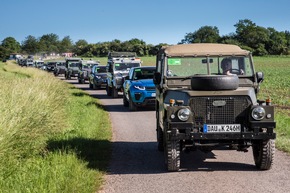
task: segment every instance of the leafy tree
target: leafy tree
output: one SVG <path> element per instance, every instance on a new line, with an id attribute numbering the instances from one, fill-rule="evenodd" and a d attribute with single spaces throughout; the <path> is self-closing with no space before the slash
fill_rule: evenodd
<path id="1" fill-rule="evenodd" d="M 285 33 L 285 37 L 287 44 L 286 42 L 287 46 L 287 49 L 290 50 L 290 32 L 288 31 L 283 32 Z"/>
<path id="2" fill-rule="evenodd" d="M 73 42 L 69 36 L 65 36 L 60 42 L 58 50 L 59 50 L 59 52 L 63 53 L 67 52 L 71 52 L 73 47 Z"/>
<path id="3" fill-rule="evenodd" d="M 288 50 L 287 43 L 286 34 L 283 32 L 279 32 L 277 31 L 273 28 L 268 28 L 269 34 L 270 34 L 269 37 L 270 37 L 268 43 L 267 42 L 266 47 L 268 51 L 268 53 L 274 55 L 287 54 Z"/>
<path id="4" fill-rule="evenodd" d="M 73 47 L 73 52 L 78 55 L 82 55 L 86 52 L 85 51 L 84 49 L 88 46 L 88 42 L 86 40 L 82 39 L 80 40 L 78 40 Z"/>
<path id="5" fill-rule="evenodd" d="M 52 34 L 48 34 L 44 35 L 39 39 L 40 47 L 41 50 L 47 52 L 49 55 L 49 53 L 53 53 L 53 52 L 57 53 L 59 52 L 58 47 L 59 49 L 59 39 L 58 35 L 51 33 Z"/>
<path id="6" fill-rule="evenodd" d="M 108 56 L 108 54 L 110 50 L 110 42 L 103 42 L 99 44 L 99 46 L 98 50 L 99 48 L 98 52 L 100 57 Z"/>
<path id="7" fill-rule="evenodd" d="M 20 47 L 20 43 L 15 40 L 16 39 L 12 37 L 9 37 L 5 38 L 2 42 L 2 44 L 1 44 L 4 49 L 6 49 L 7 52 L 12 53 L 17 53 L 19 52 L 21 48 Z"/>
<path id="8" fill-rule="evenodd" d="M 122 50 L 121 43 L 121 41 L 116 39 L 111 42 L 110 43 L 110 51 L 118 51 Z"/>
<path id="9" fill-rule="evenodd" d="M 268 54 L 268 52 L 265 47 L 265 46 L 269 41 L 269 32 L 266 28 L 258 26 L 250 20 L 248 19 L 244 19 L 246 20 L 241 20 L 236 24 L 234 25 L 236 28 L 237 39 L 241 42 L 242 45 L 245 45 L 253 49 L 253 54 L 256 55 L 264 55 Z"/>
<path id="10" fill-rule="evenodd" d="M 10 54 L 6 48 L 4 48 L 1 44 L 0 47 L 0 58 L 1 60 L 6 59 L 7 59 L 7 58 L 9 55 Z"/>
<path id="11" fill-rule="evenodd" d="M 241 43 L 246 44 L 247 44 L 247 39 L 251 33 L 251 32 L 255 30 L 256 24 L 252 22 L 252 21 L 248 19 L 243 19 L 245 20 L 239 20 L 239 22 L 234 25 L 236 28 L 236 32 L 237 38 Z"/>
<path id="12" fill-rule="evenodd" d="M 40 51 L 39 48 L 39 43 L 37 39 L 33 36 L 29 35 L 29 37 L 28 35 L 22 43 L 22 50 L 27 53 L 30 54 L 34 54 Z"/>
<path id="13" fill-rule="evenodd" d="M 222 36 L 220 38 L 218 42 L 219 43 L 227 44 L 231 44 L 241 46 L 241 43 L 238 41 L 235 33 L 230 33 L 230 34 Z"/>
<path id="14" fill-rule="evenodd" d="M 167 46 L 169 45 L 165 43 L 161 43 L 155 46 L 151 46 L 151 49 L 149 51 L 149 55 L 157 55 L 157 54 L 161 47 L 166 46 Z"/>
<path id="15" fill-rule="evenodd" d="M 186 34 L 184 39 L 182 39 L 180 43 L 184 44 L 185 43 L 217 43 L 220 37 L 219 35 L 219 31 L 217 27 L 213 26 L 203 26 L 196 31 L 192 33 L 188 33 Z"/>

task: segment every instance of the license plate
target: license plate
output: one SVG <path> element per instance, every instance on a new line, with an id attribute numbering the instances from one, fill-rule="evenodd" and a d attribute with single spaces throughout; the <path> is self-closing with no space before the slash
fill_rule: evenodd
<path id="1" fill-rule="evenodd" d="M 152 97 L 156 97 L 156 93 L 152 93 L 151 95 Z"/>
<path id="2" fill-rule="evenodd" d="M 216 125 L 209 125 L 205 124 L 203 128 L 204 129 L 204 133 L 230 133 L 235 132 L 233 133 L 240 132 L 241 132 L 241 125 L 239 124 L 232 124 Z"/>

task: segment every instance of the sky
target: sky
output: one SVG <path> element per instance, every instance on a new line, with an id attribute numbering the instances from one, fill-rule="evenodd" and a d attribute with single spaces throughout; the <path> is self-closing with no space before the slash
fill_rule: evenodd
<path id="1" fill-rule="evenodd" d="M 6 37 L 13 37 L 21 44 L 29 35 L 39 38 L 44 35 L 52 33 L 58 35 L 60 41 L 68 35 L 74 43 L 80 40 L 85 40 L 89 43 L 97 43 L 115 40 L 126 41 L 135 38 L 142 40 L 148 44 L 156 45 L 160 43 L 176 44 L 182 40 L 187 33 L 191 33 L 196 31 L 203 26 L 214 26 L 218 28 L 221 36 L 233 33 L 237 29 L 233 26 L 241 20 L 248 19 L 257 25 L 266 28 L 271 27 L 278 31 L 290 31 L 290 0 L 0 0 L 0 41 L 2 42 Z"/>

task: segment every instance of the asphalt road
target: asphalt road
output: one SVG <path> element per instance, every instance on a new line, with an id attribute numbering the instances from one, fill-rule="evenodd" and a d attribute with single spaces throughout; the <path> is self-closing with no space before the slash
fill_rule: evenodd
<path id="1" fill-rule="evenodd" d="M 265 171 L 260 171 L 255 168 L 251 147 L 247 153 L 231 150 L 215 150 L 210 153 L 206 154 L 199 151 L 181 154 L 181 172 L 167 172 L 164 163 L 163 153 L 157 150 L 157 146 L 155 128 L 155 111 L 151 109 L 147 109 L 134 112 L 130 112 L 127 107 L 123 107 L 121 92 L 119 98 L 114 99 L 107 96 L 105 90 L 92 90 L 88 88 L 88 84 L 79 85 L 76 80 L 70 80 L 75 86 L 83 89 L 94 97 L 99 98 L 101 102 L 110 114 L 113 130 L 113 153 L 105 183 L 100 193 L 167 193 L 171 192 L 194 193 L 251 193 L 255 192 L 264 193 L 283 193 L 290 192 L 290 156 L 280 151 L 276 150 L 274 164 L 271 170 Z"/>

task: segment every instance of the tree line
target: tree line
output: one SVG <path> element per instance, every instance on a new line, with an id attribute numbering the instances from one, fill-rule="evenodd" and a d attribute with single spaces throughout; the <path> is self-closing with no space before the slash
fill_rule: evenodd
<path id="1" fill-rule="evenodd" d="M 114 40 L 106 42 L 92 43 L 88 43 L 84 38 L 74 43 L 71 38 L 67 36 L 60 40 L 58 35 L 52 33 L 44 35 L 39 38 L 37 38 L 31 35 L 27 36 L 21 44 L 12 37 L 8 37 L 3 40 L 0 46 L 0 58 L 8 57 L 10 53 L 35 54 L 40 54 L 61 53 L 72 52 L 78 56 L 89 57 L 100 57 L 107 56 L 109 51 L 127 51 L 136 52 L 138 56 L 156 55 L 157 51 L 163 46 L 169 44 L 165 43 L 161 43 L 157 45 L 147 44 L 142 40 L 136 38 L 126 41 Z M 219 35 L 219 29 L 215 26 L 204 26 L 193 32 L 186 33 L 183 39 L 177 44 L 200 43 L 217 43 L 234 44 L 250 51 L 256 56 L 273 55 L 288 55 L 290 46 L 290 32 L 286 30 L 281 32 L 277 31 L 273 28 L 267 28 L 257 25 L 249 19 L 245 19 L 243 20 L 239 20 L 234 26 L 237 30 L 227 35 Z"/>

